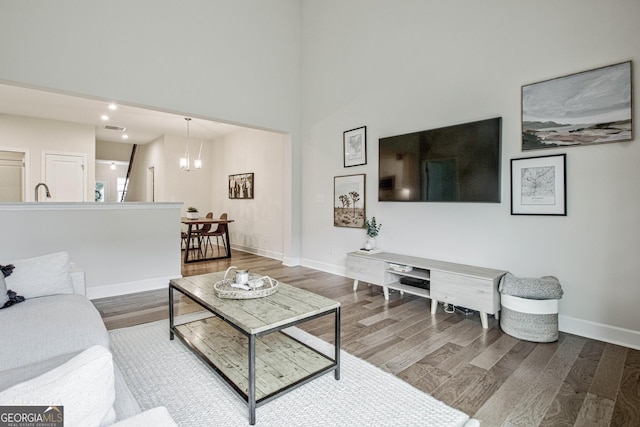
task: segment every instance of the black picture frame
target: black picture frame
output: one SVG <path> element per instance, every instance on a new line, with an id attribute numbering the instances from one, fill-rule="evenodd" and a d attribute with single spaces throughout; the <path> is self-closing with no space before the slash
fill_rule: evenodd
<path id="1" fill-rule="evenodd" d="M 240 174 L 229 175 L 228 188 L 229 195 L 229 199 L 254 199 L 254 173 L 244 173 Z"/>
<path id="2" fill-rule="evenodd" d="M 567 216 L 566 154 L 511 159 L 511 215 L 534 215 Z"/>
<path id="3" fill-rule="evenodd" d="M 362 165 L 367 165 L 366 132 L 366 126 L 360 127 L 343 132 L 343 151 L 344 167 L 350 167 Z"/>

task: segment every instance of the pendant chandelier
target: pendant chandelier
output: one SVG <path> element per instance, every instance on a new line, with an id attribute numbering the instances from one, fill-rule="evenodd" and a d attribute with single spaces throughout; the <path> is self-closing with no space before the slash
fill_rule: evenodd
<path id="1" fill-rule="evenodd" d="M 201 156 L 202 150 L 202 141 L 201 141 L 198 155 L 197 159 L 194 160 L 193 169 L 191 168 L 190 153 L 190 124 L 191 118 L 185 118 L 187 125 L 187 140 L 185 152 L 184 156 L 180 158 L 180 167 L 182 171 L 200 170 L 202 166 Z"/>

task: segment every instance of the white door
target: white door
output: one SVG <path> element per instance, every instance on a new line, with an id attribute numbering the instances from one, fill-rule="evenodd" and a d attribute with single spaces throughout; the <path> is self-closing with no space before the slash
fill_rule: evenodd
<path id="1" fill-rule="evenodd" d="M 24 186 L 23 174 L 24 162 L 24 153 L 4 151 L 0 151 L 0 202 L 23 202 Z"/>
<path id="2" fill-rule="evenodd" d="M 46 201 L 65 202 L 85 202 L 85 187 L 84 156 L 78 155 L 56 154 L 47 153 L 45 156 L 45 182 L 49 187 L 51 198 Z M 46 200 L 41 197 L 41 201 Z"/>

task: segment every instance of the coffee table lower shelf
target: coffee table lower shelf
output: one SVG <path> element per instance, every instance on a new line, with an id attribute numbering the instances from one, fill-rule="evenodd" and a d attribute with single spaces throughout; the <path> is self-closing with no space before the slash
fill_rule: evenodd
<path id="1" fill-rule="evenodd" d="M 336 370 L 336 361 L 282 332 L 275 332 L 255 338 L 255 403 L 257 407 L 292 389 L 328 372 Z M 208 364 L 250 405 L 249 390 L 249 338 L 219 317 L 214 316 L 205 319 L 174 326 L 173 332 L 177 335 Z"/>

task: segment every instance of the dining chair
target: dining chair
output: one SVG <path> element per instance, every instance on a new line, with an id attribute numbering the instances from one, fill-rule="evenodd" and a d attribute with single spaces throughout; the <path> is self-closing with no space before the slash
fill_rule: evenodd
<path id="1" fill-rule="evenodd" d="M 207 249 L 210 245 L 213 252 L 213 247 L 211 237 L 216 237 L 216 244 L 218 251 L 218 256 L 220 253 L 219 238 L 222 238 L 223 244 L 224 249 L 225 247 L 225 253 L 227 250 L 227 245 L 225 237 L 227 230 L 227 224 L 218 224 L 217 228 L 213 231 L 208 231 L 202 234 L 202 238 L 206 237 L 206 241 L 204 243 L 204 255 L 206 256 Z M 227 213 L 223 213 L 220 217 L 221 220 L 227 220 L 228 216 Z M 207 224 L 210 226 L 212 224 Z"/>
<path id="2" fill-rule="evenodd" d="M 192 242 L 192 249 L 197 249 L 201 256 L 206 256 L 206 247 L 203 255 L 202 249 L 203 237 L 203 233 L 209 232 L 211 228 L 211 224 L 203 224 L 202 226 L 194 229 L 192 228 L 191 236 Z M 187 247 L 186 242 L 187 244 L 188 233 L 183 231 L 181 234 L 182 240 L 185 245 L 185 249 Z M 212 219 L 214 213 L 210 212 L 206 214 L 206 218 Z M 197 246 L 193 246 L 194 242 L 197 242 Z"/>

